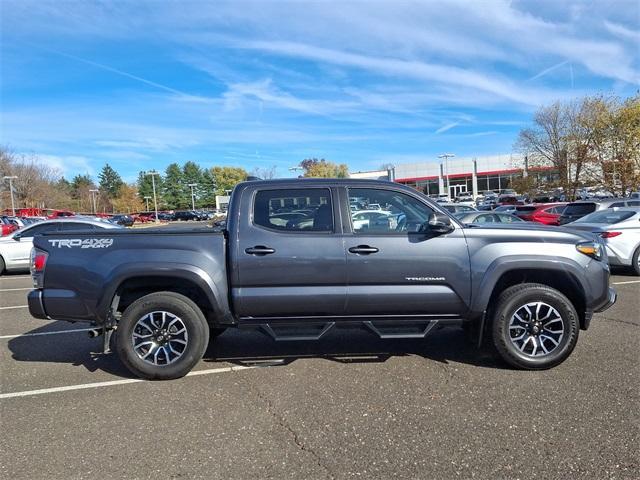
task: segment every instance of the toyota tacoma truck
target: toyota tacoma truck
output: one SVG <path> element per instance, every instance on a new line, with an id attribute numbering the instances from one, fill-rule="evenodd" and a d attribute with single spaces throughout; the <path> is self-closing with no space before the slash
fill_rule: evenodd
<path id="1" fill-rule="evenodd" d="M 478 343 L 487 337 L 507 364 L 524 369 L 547 369 L 564 361 L 575 347 L 580 329 L 587 330 L 593 315 L 613 305 L 617 295 L 609 285 L 609 269 L 603 244 L 590 234 L 537 225 L 464 225 L 420 192 L 393 182 L 327 179 L 292 179 L 243 182 L 231 194 L 227 223 L 222 230 L 171 231 L 171 227 L 140 231 L 70 232 L 37 236 L 32 253 L 31 270 L 35 288 L 27 295 L 30 312 L 36 318 L 93 323 L 95 335 L 103 335 L 104 350 L 109 352 L 113 336 L 115 352 L 134 374 L 145 379 L 171 379 L 186 375 L 202 357 L 210 339 L 228 328 L 257 327 L 276 341 L 317 340 L 335 328 L 358 324 L 384 339 L 422 338 L 437 326 L 461 325 Z"/>

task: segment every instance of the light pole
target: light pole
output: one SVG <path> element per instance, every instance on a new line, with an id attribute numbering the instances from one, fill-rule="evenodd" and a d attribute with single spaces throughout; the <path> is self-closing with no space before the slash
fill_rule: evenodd
<path id="1" fill-rule="evenodd" d="M 155 180 L 155 176 L 159 175 L 158 171 L 152 170 L 148 172 L 147 171 L 145 175 L 151 176 L 152 180 L 153 194 L 155 213 L 155 223 L 159 223 L 158 216 L 157 199 L 156 195 Z"/>
<path id="2" fill-rule="evenodd" d="M 4 176 L 3 179 L 4 181 L 8 180 L 9 182 L 9 187 L 11 199 L 12 209 L 12 216 L 15 216 L 15 204 L 14 199 L 12 182 L 13 180 L 19 178 L 16 176 Z"/>
<path id="3" fill-rule="evenodd" d="M 95 194 L 99 192 L 99 190 L 95 189 L 90 189 L 89 192 L 91 193 L 92 199 L 93 210 L 94 216 L 96 213 L 96 203 Z"/>
<path id="4" fill-rule="evenodd" d="M 195 210 L 195 197 L 194 188 L 199 184 L 195 183 L 191 183 L 187 185 L 191 188 L 192 207 L 192 210 Z"/>
<path id="5" fill-rule="evenodd" d="M 149 209 L 149 200 L 152 198 L 149 196 L 144 196 L 143 198 L 145 199 L 146 203 L 146 210 L 148 213 Z"/>
<path id="6" fill-rule="evenodd" d="M 455 154 L 447 153 L 438 156 L 438 158 L 444 158 L 445 160 L 446 179 L 447 189 L 447 196 L 451 196 L 450 189 L 449 177 L 448 162 L 448 158 L 456 157 L 455 156 Z"/>

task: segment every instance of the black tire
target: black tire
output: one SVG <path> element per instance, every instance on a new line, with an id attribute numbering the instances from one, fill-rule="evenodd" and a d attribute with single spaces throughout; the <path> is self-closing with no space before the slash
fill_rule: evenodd
<path id="1" fill-rule="evenodd" d="M 640 276 L 640 245 L 635 251 L 633 256 L 632 259 L 632 267 L 636 275 Z"/>
<path id="2" fill-rule="evenodd" d="M 117 353 L 124 365 L 135 375 L 144 379 L 157 380 L 163 380 L 179 378 L 187 374 L 203 356 L 209 341 L 209 327 L 203 313 L 193 301 L 182 295 L 172 292 L 157 292 L 142 297 L 129 305 L 122 315 L 115 332 Z M 151 312 L 165 312 L 178 318 L 184 326 L 187 336 L 184 348 L 176 344 L 178 349 L 182 348 L 179 356 L 170 363 L 160 364 L 154 364 L 149 360 L 144 360 L 134 348 L 133 339 L 134 330 L 140 321 Z M 161 363 L 165 354 L 169 355 L 168 350 L 164 350 L 157 358 Z"/>
<path id="3" fill-rule="evenodd" d="M 2 256 L 0 256 L 0 276 L 3 275 L 3 274 L 5 270 L 5 264 L 4 260 Z"/>
<path id="4" fill-rule="evenodd" d="M 568 298 L 556 289 L 541 284 L 527 283 L 511 287 L 502 292 L 492 310 L 492 334 L 494 344 L 500 356 L 510 365 L 521 369 L 540 370 L 551 368 L 563 362 L 571 353 L 576 345 L 579 333 L 579 317 L 574 307 Z M 529 322 L 512 321 L 517 313 L 522 313 L 525 305 L 542 303 L 539 315 L 532 315 Z M 558 317 L 551 330 L 544 331 L 553 323 L 548 319 L 549 326 L 542 322 L 533 321 L 533 316 L 537 319 L 548 312 L 551 319 Z M 562 334 L 552 334 L 548 332 L 559 330 L 559 322 L 562 326 Z M 513 338 L 511 331 L 516 338 L 521 333 L 527 342 Z M 523 342 L 517 347 L 517 341 Z M 538 327 L 539 322 L 545 327 Z M 552 308 L 557 314 L 551 313 Z M 526 328 L 519 326 L 527 324 Z"/>

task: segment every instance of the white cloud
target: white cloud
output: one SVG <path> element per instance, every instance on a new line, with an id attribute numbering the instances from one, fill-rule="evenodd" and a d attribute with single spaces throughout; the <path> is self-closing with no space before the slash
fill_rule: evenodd
<path id="1" fill-rule="evenodd" d="M 61 156 L 48 154 L 38 154 L 36 158 L 42 163 L 47 166 L 54 168 L 64 176 L 68 176 L 80 173 L 92 175 L 95 175 L 95 171 L 91 164 L 90 159 L 84 156 L 72 155 Z"/>
<path id="2" fill-rule="evenodd" d="M 461 124 L 459 123 L 461 122 L 451 122 L 437 129 L 434 133 L 437 134 L 443 133 Z"/>

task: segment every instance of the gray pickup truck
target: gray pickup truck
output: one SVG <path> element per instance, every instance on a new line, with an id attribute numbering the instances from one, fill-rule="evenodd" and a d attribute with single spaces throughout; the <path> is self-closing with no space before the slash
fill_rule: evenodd
<path id="1" fill-rule="evenodd" d="M 173 231 L 169 228 L 132 232 L 114 231 L 41 235 L 35 239 L 30 265 L 35 287 L 28 295 L 29 310 L 36 318 L 91 322 L 96 335 L 104 335 L 104 349 L 108 352 L 113 334 L 116 350 L 124 364 L 137 376 L 150 379 L 170 379 L 186 375 L 202 357 L 210 339 L 230 327 L 257 327 L 276 340 L 316 340 L 335 327 L 358 324 L 383 338 L 422 338 L 436 326 L 463 326 L 476 342 L 489 337 L 502 358 L 512 366 L 528 369 L 549 369 L 570 356 L 581 329 L 587 329 L 594 313 L 613 305 L 617 294 L 609 286 L 609 269 L 603 244 L 589 234 L 528 224 L 462 225 L 434 202 L 413 189 L 389 182 L 323 179 L 242 182 L 232 193 L 225 230 Z"/>

